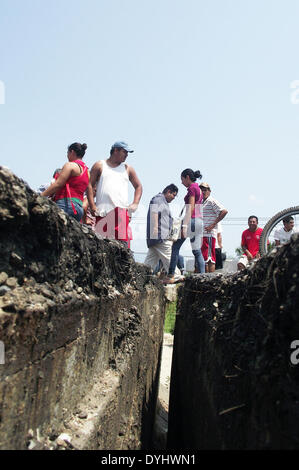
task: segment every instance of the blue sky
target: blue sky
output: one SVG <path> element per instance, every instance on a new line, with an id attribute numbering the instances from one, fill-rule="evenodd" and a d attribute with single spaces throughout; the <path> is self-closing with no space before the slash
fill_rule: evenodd
<path id="1" fill-rule="evenodd" d="M 1 163 L 28 182 L 33 189 L 50 179 L 54 169 L 65 163 L 67 146 L 73 142 L 86 142 L 88 146 L 85 161 L 90 168 L 95 161 L 108 157 L 111 144 L 117 140 L 125 140 L 136 150 L 127 162 L 133 165 L 145 188 L 140 207 L 132 224 L 134 237 L 133 250 L 146 251 L 143 235 L 145 231 L 144 218 L 150 198 L 171 182 L 180 188 L 178 201 L 171 206 L 175 216 L 184 202 L 185 189 L 180 182 L 180 172 L 186 168 L 199 169 L 212 188 L 212 194 L 230 211 L 223 225 L 224 249 L 231 255 L 240 243 L 241 232 L 247 227 L 247 215 L 256 214 L 263 220 L 284 208 L 298 204 L 297 177 L 299 150 L 299 106 L 295 88 L 290 87 L 299 79 L 298 40 L 299 1 L 279 0 L 212 0 L 208 2 L 199 0 L 71 0 L 1 0 L 0 25 L 0 81 L 5 92 L 5 100 L 0 106 Z M 184 246 L 184 254 L 190 253 L 188 240 Z"/>

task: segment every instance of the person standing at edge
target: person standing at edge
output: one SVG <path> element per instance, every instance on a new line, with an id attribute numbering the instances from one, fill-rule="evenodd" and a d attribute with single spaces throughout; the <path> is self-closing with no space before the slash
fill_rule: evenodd
<path id="1" fill-rule="evenodd" d="M 208 183 L 201 183 L 200 187 L 203 193 L 204 200 L 203 205 L 203 214 L 204 230 L 202 248 L 202 252 L 206 265 L 206 272 L 215 272 L 216 256 L 215 248 L 217 233 L 217 224 L 226 216 L 228 212 L 216 199 L 211 196 L 211 191 L 210 187 Z"/>
<path id="2" fill-rule="evenodd" d="M 82 160 L 85 154 L 87 148 L 87 144 L 73 143 L 68 148 L 67 155 L 68 161 L 63 167 L 60 173 L 56 173 L 55 177 L 56 181 L 51 184 L 46 190 L 41 193 L 41 196 L 50 197 L 52 196 L 58 207 L 65 211 L 66 213 L 80 222 L 83 215 L 83 204 L 84 192 L 87 192 L 88 201 L 92 203 L 93 201 L 92 190 L 88 168 Z"/>
<path id="3" fill-rule="evenodd" d="M 163 191 L 159 193 L 151 199 L 147 215 L 147 243 L 148 251 L 145 259 L 144 264 L 152 268 L 154 272 L 160 260 L 165 271 L 168 272 L 171 255 L 173 242 L 169 238 L 169 234 L 172 227 L 173 221 L 170 210 L 169 205 L 175 198 L 178 192 L 178 188 L 173 184 L 169 184 Z M 176 269 L 176 274 L 180 275 L 179 269 Z"/>
<path id="4" fill-rule="evenodd" d="M 202 211 L 202 205 L 203 197 L 202 192 L 195 179 L 202 178 L 200 171 L 194 171 L 191 169 L 185 169 L 181 174 L 181 182 L 187 189 L 187 193 L 184 199 L 185 203 L 185 214 L 181 228 L 181 237 L 173 243 L 170 265 L 167 279 L 163 282 L 166 284 L 171 284 L 185 279 L 183 276 L 177 278 L 175 275 L 175 271 L 178 261 L 180 248 L 189 236 L 193 255 L 195 258 L 195 266 L 196 272 L 205 273 L 205 267 L 203 257 L 201 251 L 203 226 Z"/>
<path id="5" fill-rule="evenodd" d="M 95 232 L 105 238 L 120 240 L 128 245 L 128 233 L 129 215 L 137 210 L 142 194 L 142 185 L 133 167 L 125 164 L 128 154 L 133 152 L 126 143 L 122 141 L 118 141 L 113 144 L 110 151 L 110 157 L 106 160 L 101 160 L 95 163 L 91 170 L 91 186 L 96 188 L 96 203 L 93 202 L 90 206 L 92 213 L 96 215 L 96 221 Z M 128 202 L 128 184 L 129 180 L 135 189 L 133 202 L 129 205 Z"/>

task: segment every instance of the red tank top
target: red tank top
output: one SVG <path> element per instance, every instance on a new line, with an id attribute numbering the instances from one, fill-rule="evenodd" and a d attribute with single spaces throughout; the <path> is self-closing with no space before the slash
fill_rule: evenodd
<path id="1" fill-rule="evenodd" d="M 70 196 L 67 190 L 66 185 L 59 190 L 55 195 L 54 200 L 55 201 L 62 199 L 71 197 L 72 199 L 74 198 L 83 201 L 84 193 L 85 192 L 89 182 L 88 168 L 83 161 L 79 160 L 75 160 L 74 163 L 76 163 L 82 167 L 82 173 L 78 176 L 72 177 L 67 180 L 66 184 L 69 184 Z M 59 175 L 55 176 L 56 180 Z"/>

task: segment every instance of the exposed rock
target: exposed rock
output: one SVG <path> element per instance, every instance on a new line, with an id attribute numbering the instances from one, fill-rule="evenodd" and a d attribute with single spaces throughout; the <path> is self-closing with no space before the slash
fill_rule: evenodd
<path id="1" fill-rule="evenodd" d="M 163 332 L 165 302 L 163 288 L 150 274 L 149 269 L 135 262 L 130 251 L 119 242 L 99 239 L 96 235 L 60 210 L 54 202 L 39 196 L 7 170 L 0 167 L 0 280 L 2 292 L 0 299 L 0 340 L 5 344 L 5 365 L 0 365 L 0 449 L 128 449 L 136 449 L 150 445 L 158 385 L 158 374 Z M 69 440 L 62 439 L 61 434 L 67 432 Z M 81 410 L 81 417 L 74 413 L 75 408 Z"/>
<path id="2" fill-rule="evenodd" d="M 4 295 L 11 290 L 10 287 L 3 285 L 1 286 L 0 287 L 0 296 L 3 296 Z"/>
<path id="3" fill-rule="evenodd" d="M 0 285 L 5 284 L 5 283 L 8 278 L 8 277 L 7 273 L 3 272 L 1 272 L 0 275 Z"/>
<path id="4" fill-rule="evenodd" d="M 18 283 L 18 280 L 14 277 L 10 277 L 6 280 L 6 284 L 9 288 L 13 288 L 12 289 L 16 287 Z"/>
<path id="5" fill-rule="evenodd" d="M 171 302 L 175 301 L 177 298 L 177 291 L 178 285 L 174 284 L 172 285 L 165 285 L 164 290 L 165 288 L 165 295 L 168 301 Z"/>
<path id="6" fill-rule="evenodd" d="M 291 362 L 292 342 L 299 339 L 298 311 L 299 307 L 299 237 L 295 236 L 290 243 L 264 257 L 246 271 L 232 275 L 196 276 L 185 281 L 185 286 L 179 290 L 178 314 L 176 322 L 171 384 L 168 447 L 178 449 L 299 449 L 299 366 Z"/>

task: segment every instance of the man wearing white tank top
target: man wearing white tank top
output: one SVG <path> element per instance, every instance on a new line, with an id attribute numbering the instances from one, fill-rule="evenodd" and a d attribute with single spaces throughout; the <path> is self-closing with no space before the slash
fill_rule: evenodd
<path id="1" fill-rule="evenodd" d="M 92 205 L 91 210 L 96 216 L 96 221 L 95 232 L 105 238 L 120 240 L 127 243 L 128 241 L 128 235 L 129 213 L 136 212 L 142 193 L 142 185 L 133 167 L 125 163 L 128 154 L 133 152 L 125 142 L 118 141 L 114 143 L 110 151 L 110 157 L 106 160 L 101 160 L 95 163 L 92 168 L 90 173 L 91 177 L 91 184 L 96 190 L 96 202 Z M 133 201 L 130 205 L 128 202 L 128 186 L 129 180 L 135 189 Z"/>

